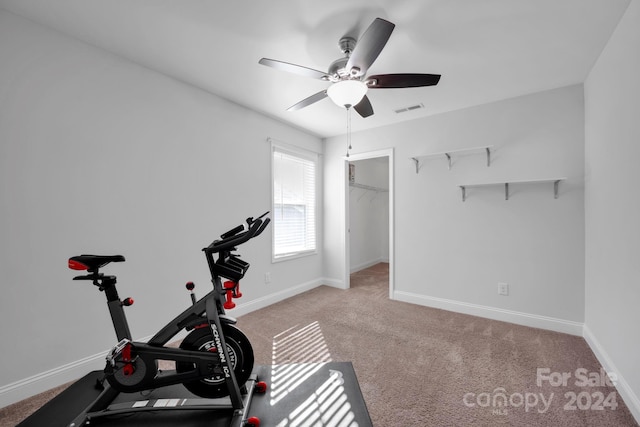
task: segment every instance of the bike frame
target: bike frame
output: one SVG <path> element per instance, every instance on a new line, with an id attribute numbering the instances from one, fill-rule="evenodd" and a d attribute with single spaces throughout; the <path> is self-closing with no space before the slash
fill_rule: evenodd
<path id="1" fill-rule="evenodd" d="M 237 409 L 243 408 L 241 392 L 236 380 L 233 368 L 230 364 L 230 359 L 222 330 L 222 323 L 235 324 L 236 320 L 226 315 L 224 309 L 222 299 L 223 291 L 220 277 L 212 270 L 212 280 L 214 289 L 207 294 L 168 323 L 146 343 L 133 341 L 126 316 L 115 287 L 116 282 L 115 277 L 105 277 L 101 285 L 107 297 L 109 310 L 116 335 L 119 341 L 128 340 L 134 346 L 137 356 L 143 359 L 181 361 L 187 361 L 196 363 L 197 367 L 195 371 L 182 373 L 167 371 L 158 375 L 150 381 L 143 381 L 131 391 L 141 391 L 206 378 L 212 374 L 200 366 L 209 366 L 213 363 L 220 363 L 233 407 Z M 217 348 L 222 351 L 218 354 L 165 347 L 163 346 L 184 329 L 190 329 L 208 323 Z M 214 263 L 212 253 L 206 253 L 211 268 Z"/>
<path id="2" fill-rule="evenodd" d="M 158 360 L 193 363 L 196 369 L 187 372 L 147 370 L 142 371 L 143 378 L 132 384 L 124 384 L 115 379 L 118 388 L 108 383 L 98 397 L 77 416 L 69 426 L 76 427 L 87 424 L 91 419 L 105 416 L 154 410 L 199 409 L 203 410 L 234 409 L 231 426 L 245 426 L 247 422 L 247 411 L 255 389 L 266 390 L 264 382 L 258 386 L 257 375 L 252 373 L 243 386 L 244 396 L 237 382 L 225 340 L 223 326 L 235 324 L 237 320 L 226 315 L 224 307 L 225 294 L 231 291 L 235 297 L 235 288 L 223 289 L 221 277 L 227 278 L 237 285 L 250 266 L 232 253 L 240 245 L 262 233 L 270 221 L 266 213 L 255 219 L 247 218 L 247 227 L 240 225 L 228 231 L 204 249 L 212 279 L 213 289 L 198 301 L 191 293 L 192 305 L 186 309 L 162 328 L 146 343 L 133 341 L 123 306 L 130 306 L 133 302 L 129 297 L 121 302 L 116 287 L 116 277 L 99 273 L 99 269 L 111 262 L 120 262 L 125 260 L 123 256 L 80 255 L 69 259 L 69 269 L 88 271 L 87 275 L 74 277 L 74 280 L 90 280 L 105 294 L 115 333 L 119 341 L 107 358 L 108 363 L 105 369 L 109 382 L 119 360 L 125 363 L 123 368 L 124 375 L 130 375 L 136 370 L 130 366 L 138 360 L 146 367 Z M 231 405 L 222 403 L 215 399 L 183 399 L 180 406 L 140 406 L 136 403 L 110 405 L 120 392 L 140 392 L 171 385 L 205 379 L 219 374 L 223 374 Z M 168 342 L 183 330 L 190 330 L 209 327 L 217 352 L 164 347 Z M 213 254 L 218 254 L 218 261 L 214 260 Z M 191 284 L 187 284 L 187 289 L 192 290 Z M 134 370 L 128 374 L 126 368 Z M 255 420 L 248 423 L 255 426 Z"/>

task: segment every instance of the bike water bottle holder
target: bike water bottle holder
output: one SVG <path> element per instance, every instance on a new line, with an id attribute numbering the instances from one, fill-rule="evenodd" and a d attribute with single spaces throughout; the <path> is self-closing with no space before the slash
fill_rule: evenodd
<path id="1" fill-rule="evenodd" d="M 221 257 L 213 266 L 213 272 L 234 282 L 240 281 L 244 276 L 250 265 L 235 255 L 230 255 L 227 257 Z"/>

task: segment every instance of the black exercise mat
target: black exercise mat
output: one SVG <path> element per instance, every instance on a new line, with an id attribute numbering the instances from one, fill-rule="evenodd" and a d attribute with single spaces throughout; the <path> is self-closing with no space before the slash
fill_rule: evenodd
<path id="1" fill-rule="evenodd" d="M 337 425 L 366 427 L 372 425 L 351 362 L 331 362 L 329 363 L 293 364 L 269 366 L 257 366 L 254 370 L 260 380 L 268 383 L 267 393 L 254 395 L 248 414 L 259 418 L 263 427 L 282 425 L 289 427 L 300 425 Z M 97 371 L 89 374 L 71 386 L 23 422 L 18 427 L 53 426 L 67 427 L 74 418 L 99 395 L 99 391 L 95 387 L 95 381 L 102 373 Z M 93 420 L 91 426 L 194 426 L 227 426 L 231 420 L 232 410 L 180 410 L 176 411 L 157 411 L 115 416 Z M 121 393 L 112 403 L 169 398 L 196 398 L 180 384 L 155 390 L 150 393 Z"/>
<path id="2" fill-rule="evenodd" d="M 251 408 L 251 414 L 259 417 L 263 426 L 334 425 L 355 426 L 364 427 L 372 425 L 352 364 L 348 362 L 331 362 L 326 363 L 292 364 L 268 366 L 263 367 L 261 379 L 267 382 L 269 389 L 265 394 L 255 396 Z"/>
<path id="3" fill-rule="evenodd" d="M 18 425 L 17 427 L 40 427 L 45 426 L 58 427 L 66 427 L 73 418 L 72 414 L 78 414 L 99 396 L 101 390 L 95 387 L 96 381 L 102 377 L 102 371 L 93 371 L 77 381 L 55 397 Z"/>

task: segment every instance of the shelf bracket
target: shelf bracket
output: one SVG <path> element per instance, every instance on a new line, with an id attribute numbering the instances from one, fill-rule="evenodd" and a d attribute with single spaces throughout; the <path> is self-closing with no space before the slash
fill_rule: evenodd
<path id="1" fill-rule="evenodd" d="M 560 180 L 555 180 L 554 183 L 554 198 L 557 199 L 558 197 L 558 192 Z"/>
<path id="2" fill-rule="evenodd" d="M 464 186 L 460 186 L 462 194 L 462 201 L 465 202 L 466 200 L 466 187 Z"/>
<path id="3" fill-rule="evenodd" d="M 505 183 L 505 200 L 509 200 L 509 183 Z"/>
<path id="4" fill-rule="evenodd" d="M 486 150 L 487 160 L 487 168 L 488 166 L 489 168 L 491 159 L 490 154 L 490 149 L 491 148 L 487 147 L 484 149 Z"/>
<path id="5" fill-rule="evenodd" d="M 448 162 L 448 170 L 451 170 L 452 166 L 452 159 L 450 154 L 448 153 L 444 153 L 447 158 Z"/>
<path id="6" fill-rule="evenodd" d="M 417 173 L 418 175 L 419 169 L 419 160 L 415 157 L 410 158 L 412 159 L 415 164 L 416 175 Z"/>

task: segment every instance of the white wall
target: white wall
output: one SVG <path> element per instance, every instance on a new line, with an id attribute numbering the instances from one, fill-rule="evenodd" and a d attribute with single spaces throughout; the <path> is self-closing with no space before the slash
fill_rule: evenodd
<path id="1" fill-rule="evenodd" d="M 99 367 L 106 351 L 115 341 L 103 295 L 87 282 L 72 282 L 73 272 L 67 268 L 67 257 L 83 253 L 124 254 L 128 262 L 108 267 L 105 271 L 119 275 L 121 297 L 132 296 L 137 302 L 127 310 L 134 337 L 147 337 L 190 303 L 183 283 L 193 279 L 201 296 L 210 288 L 210 278 L 202 249 L 218 235 L 247 218 L 270 209 L 270 145 L 265 141 L 269 136 L 321 152 L 321 140 L 214 96 L 4 12 L 0 11 L 0 280 L 0 353 L 4 362 L 0 367 L 0 408 L 17 399 L 68 380 L 69 370 L 81 359 L 95 355 Z M 322 254 L 271 265 L 271 236 L 268 232 L 243 247 L 242 254 L 253 265 L 244 282 L 242 304 L 264 301 L 316 284 L 322 276 Z M 271 272 L 271 284 L 264 285 L 264 272 Z"/>
<path id="2" fill-rule="evenodd" d="M 640 334 L 637 329 L 640 324 L 640 224 L 640 200 L 637 196 L 640 179 L 638 164 L 640 157 L 640 55 L 640 1 L 633 0 L 585 83 L 586 145 L 585 153 L 586 167 L 585 199 L 586 221 L 586 319 L 585 336 L 605 367 L 622 377 L 618 387 L 636 418 L 640 420 L 640 367 L 637 360 L 640 350 Z"/>
<path id="3" fill-rule="evenodd" d="M 240 218 L 269 208 L 269 136 L 320 151 L 322 143 L 316 138 L 124 60 L 0 11 L 0 270 L 3 295 L 0 299 L 0 354 L 11 361 L 0 366 L 0 407 L 66 380 L 79 359 L 99 360 L 114 338 L 101 294 L 86 283 L 71 282 L 65 259 L 81 252 L 123 253 L 129 260 L 108 270 L 121 276 L 121 295 L 135 297 L 136 303 L 128 312 L 135 337 L 146 336 L 189 301 L 181 284 L 194 279 L 202 293 L 210 285 L 201 247 Z M 640 371 L 636 361 L 640 348 L 637 332 L 640 271 L 637 267 L 640 204 L 634 196 L 639 177 L 639 87 L 640 5 L 634 0 L 585 84 L 585 102 L 582 86 L 567 87 L 353 135 L 354 153 L 394 147 L 396 163 L 396 298 L 495 318 L 573 332 L 584 320 L 586 337 L 605 366 L 619 373 L 624 400 L 639 418 Z M 324 255 L 271 265 L 269 233 L 247 246 L 244 257 L 253 263 L 244 285 L 246 307 L 256 306 L 317 283 L 324 274 L 326 283 L 340 285 L 345 277 L 345 205 L 348 201 L 343 137 L 326 141 L 324 224 Z M 515 187 L 510 201 L 504 201 L 501 188 L 472 190 L 463 204 L 456 184 L 464 182 L 566 176 L 557 201 L 548 186 Z M 410 156 L 486 144 L 496 145 L 492 166 L 486 169 L 482 156 L 461 156 L 448 172 L 444 159 L 428 161 L 416 176 Z M 502 298 L 495 293 L 497 281 L 509 282 L 512 295 Z M 269 270 L 273 283 L 264 286 L 261 278 Z M 587 174 L 584 199 L 582 181 L 585 162 Z M 248 170 L 255 179 L 242 178 Z M 586 278 L 584 230 L 586 226 Z"/>
<path id="4" fill-rule="evenodd" d="M 355 187 L 350 187 L 349 191 L 350 241 L 350 271 L 354 272 L 370 266 L 380 262 L 388 262 L 389 258 L 389 193 L 383 191 L 377 192 L 372 190 Z M 356 174 L 356 183 L 380 189 L 388 189 L 388 157 L 364 160 L 350 162 L 355 166 Z"/>
<path id="5" fill-rule="evenodd" d="M 583 87 L 577 85 L 403 123 L 353 135 L 354 154 L 393 147 L 395 151 L 395 298 L 505 320 L 580 334 L 584 315 L 584 201 L 583 197 L 584 149 Z M 325 156 L 326 191 L 325 202 L 325 225 L 325 242 L 340 241 L 344 232 L 344 188 L 338 176 L 343 169 L 343 137 L 326 140 Z M 457 183 L 562 177 L 567 178 L 561 185 L 559 199 L 554 199 L 551 184 L 514 187 L 510 199 L 505 201 L 502 187 L 469 190 L 467 201 L 463 203 Z M 425 162 L 417 175 L 410 157 L 429 153 L 483 145 L 495 145 L 491 168 L 482 154 L 458 157 L 449 172 L 444 157 Z M 329 251 L 325 251 L 325 275 L 338 278 L 344 276 L 344 254 Z M 507 282 L 511 288 L 507 297 L 497 295 L 497 282 Z"/>

